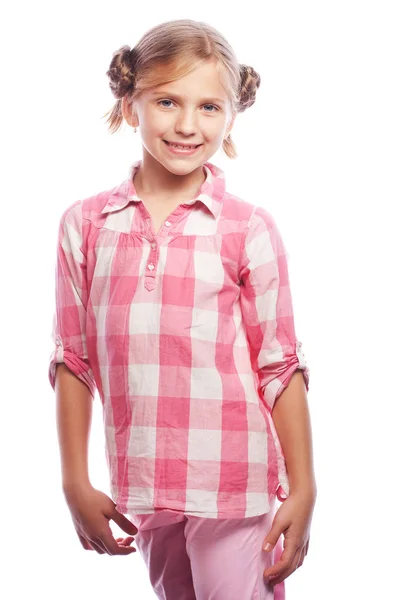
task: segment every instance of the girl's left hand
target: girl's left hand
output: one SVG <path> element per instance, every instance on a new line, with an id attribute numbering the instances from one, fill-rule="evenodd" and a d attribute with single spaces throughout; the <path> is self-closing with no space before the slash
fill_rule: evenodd
<path id="1" fill-rule="evenodd" d="M 268 541 L 271 545 L 270 552 L 277 542 L 281 534 L 284 534 L 283 550 L 280 559 L 271 567 L 264 571 L 264 576 L 272 586 L 281 582 L 303 564 L 304 557 L 306 556 L 308 551 L 312 516 L 316 498 L 316 493 L 309 491 L 299 492 L 301 491 L 291 492 L 283 502 L 275 514 L 270 531 L 264 540 L 263 548 Z"/>

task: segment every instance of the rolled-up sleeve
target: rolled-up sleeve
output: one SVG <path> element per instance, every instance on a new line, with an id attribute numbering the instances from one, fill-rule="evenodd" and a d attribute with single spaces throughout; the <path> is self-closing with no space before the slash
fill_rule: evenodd
<path id="1" fill-rule="evenodd" d="M 278 228 L 271 214 L 261 207 L 255 207 L 244 236 L 239 274 L 241 286 L 240 301 L 253 370 L 258 373 L 261 391 L 267 406 L 271 412 L 277 399 L 288 385 L 294 372 L 298 370 L 302 372 L 307 392 L 309 388 L 309 371 L 302 348 L 302 343 L 296 338 L 286 250 Z"/>
<path id="2" fill-rule="evenodd" d="M 48 376 L 51 386 L 55 391 L 56 363 L 63 363 L 83 382 L 87 385 L 94 398 L 96 386 L 92 370 L 88 358 L 86 340 L 86 319 L 87 299 L 86 258 L 82 248 L 82 203 L 78 201 L 67 209 L 61 216 L 58 235 L 55 274 L 55 311 L 53 315 L 53 319 L 51 336 L 53 344 L 48 371 Z"/>

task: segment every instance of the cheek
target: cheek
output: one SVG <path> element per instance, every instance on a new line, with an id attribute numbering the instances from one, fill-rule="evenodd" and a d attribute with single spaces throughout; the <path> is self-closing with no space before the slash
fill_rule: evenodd
<path id="1" fill-rule="evenodd" d="M 209 128 L 209 132 L 210 138 L 212 137 L 215 141 L 219 143 L 220 141 L 221 143 L 224 138 L 225 132 L 225 128 L 223 123 L 221 122 L 217 122 L 219 123 L 214 123 L 212 127 Z"/>
<path id="2" fill-rule="evenodd" d="M 165 133 L 166 129 L 170 123 L 170 118 L 164 113 L 158 111 L 154 111 L 150 110 L 144 115 L 144 126 L 142 129 L 143 133 L 147 131 L 154 135 Z"/>
<path id="3" fill-rule="evenodd" d="M 218 118 L 210 119 L 210 124 L 207 126 L 214 137 L 223 137 L 225 133 L 226 125 L 226 118 L 222 115 Z"/>

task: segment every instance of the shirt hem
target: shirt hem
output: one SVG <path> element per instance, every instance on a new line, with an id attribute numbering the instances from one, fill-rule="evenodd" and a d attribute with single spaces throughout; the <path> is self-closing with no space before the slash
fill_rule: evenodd
<path id="1" fill-rule="evenodd" d="M 269 513 L 272 507 L 270 503 L 261 507 L 243 510 L 231 510 L 221 509 L 218 511 L 199 511 L 187 509 L 184 509 L 180 506 L 173 506 L 169 503 L 168 506 L 148 507 L 141 507 L 136 504 L 126 503 L 122 505 L 117 502 L 116 505 L 117 510 L 123 514 L 138 515 L 149 515 L 166 510 L 175 511 L 184 515 L 189 515 L 203 518 L 224 519 L 240 519 L 260 516 Z"/>

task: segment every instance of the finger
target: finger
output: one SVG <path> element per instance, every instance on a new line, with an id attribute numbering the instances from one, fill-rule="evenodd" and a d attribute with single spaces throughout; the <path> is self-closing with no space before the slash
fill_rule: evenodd
<path id="1" fill-rule="evenodd" d="M 136 551 L 134 548 L 129 545 L 125 545 L 124 540 L 122 544 L 118 544 L 116 540 L 113 538 L 112 533 L 110 528 L 106 529 L 101 536 L 101 542 L 108 553 L 112 555 L 117 555 L 115 554 L 122 555 L 129 554 Z"/>
<path id="2" fill-rule="evenodd" d="M 278 575 L 288 568 L 291 564 L 294 558 L 297 548 L 295 541 L 285 538 L 284 543 L 284 548 L 279 560 L 275 564 L 268 568 L 264 572 L 264 576 L 268 577 Z"/>
<path id="3" fill-rule="evenodd" d="M 138 532 L 138 530 L 134 524 L 122 514 L 117 511 L 115 508 L 111 517 L 117 524 L 121 529 L 132 536 L 136 535 Z"/>
<path id="4" fill-rule="evenodd" d="M 126 546 L 130 546 L 130 545 L 134 540 L 134 538 L 130 536 L 124 539 L 122 538 L 118 538 L 116 541 L 120 544 Z M 119 540 L 121 541 L 118 541 Z"/>
<path id="5" fill-rule="evenodd" d="M 112 535 L 111 536 L 110 540 L 113 547 L 116 551 L 109 551 L 109 546 L 107 546 L 107 550 L 111 556 L 111 554 L 121 553 L 117 551 L 120 548 L 131 547 L 130 545 L 134 540 L 135 539 L 131 536 L 126 538 L 121 537 L 115 538 L 114 539 Z M 102 539 L 102 542 L 106 548 L 106 545 L 104 539 Z"/>
<path id="6" fill-rule="evenodd" d="M 89 550 L 93 550 L 93 549 L 87 541 L 82 535 L 78 534 L 79 539 L 84 549 Z"/>
<path id="7" fill-rule="evenodd" d="M 305 551 L 305 555 L 307 555 L 309 547 L 309 542 L 310 538 L 308 538 L 306 545 Z"/>
<path id="8" fill-rule="evenodd" d="M 88 538 L 88 542 L 92 547 L 92 548 L 100 554 L 104 554 L 105 552 L 104 548 L 99 544 L 97 540 L 92 539 Z"/>
<path id="9" fill-rule="evenodd" d="M 301 563 L 302 564 L 307 554 L 309 546 L 309 539 L 310 539 L 309 537 L 303 549 L 303 553 Z"/>
<path id="10" fill-rule="evenodd" d="M 276 574 L 277 575 L 271 575 L 268 579 L 268 583 L 273 585 L 277 584 L 281 582 L 294 572 L 296 568 L 301 549 L 298 549 L 295 553 L 292 560 L 290 564 L 289 564 L 284 567 L 280 567 Z M 280 561 L 276 564 L 279 565 Z"/>
<path id="11" fill-rule="evenodd" d="M 264 539 L 262 543 L 262 547 L 263 551 L 269 552 L 273 550 L 277 543 L 280 537 L 287 528 L 288 525 L 279 518 L 279 510 L 273 518 L 272 525 L 267 535 Z M 270 546 L 270 550 L 265 550 L 265 548 L 267 541 Z"/>
<path id="12" fill-rule="evenodd" d="M 300 555 L 298 565 L 297 563 L 297 568 L 299 568 L 303 563 L 305 555 L 305 547 L 304 547 Z"/>

